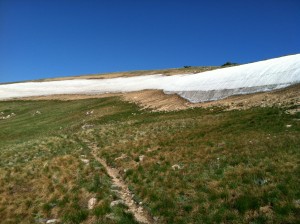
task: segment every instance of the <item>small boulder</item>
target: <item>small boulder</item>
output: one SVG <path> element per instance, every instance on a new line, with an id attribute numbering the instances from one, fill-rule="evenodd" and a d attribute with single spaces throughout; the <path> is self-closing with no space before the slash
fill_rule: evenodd
<path id="1" fill-rule="evenodd" d="M 140 155 L 139 157 L 139 161 L 142 162 L 144 160 L 145 156 L 144 155 Z"/>
<path id="2" fill-rule="evenodd" d="M 95 125 L 84 124 L 81 128 L 85 130 L 85 129 L 89 129 L 93 127 Z"/>
<path id="3" fill-rule="evenodd" d="M 90 210 L 94 208 L 96 204 L 97 200 L 94 196 L 93 198 L 89 199 L 88 204 L 88 209 Z"/>
<path id="4" fill-rule="evenodd" d="M 123 153 L 124 154 L 120 154 L 122 155 L 116 158 L 115 157 L 115 161 L 120 160 L 127 158 L 127 155 Z"/>
<path id="5" fill-rule="evenodd" d="M 110 207 L 113 207 L 120 204 L 125 204 L 123 200 L 119 199 L 121 200 L 112 201 L 110 204 Z"/>
<path id="6" fill-rule="evenodd" d="M 50 219 L 48 220 L 47 220 L 46 224 L 56 223 L 60 221 L 57 219 Z"/>
<path id="7" fill-rule="evenodd" d="M 179 166 L 181 165 L 175 164 L 172 166 L 173 171 L 174 170 L 179 170 L 183 168 L 184 167 Z"/>
<path id="8" fill-rule="evenodd" d="M 86 164 L 90 163 L 89 162 L 89 161 L 90 160 L 81 158 L 81 161 Z"/>
<path id="9" fill-rule="evenodd" d="M 92 115 L 94 111 L 92 109 L 91 111 L 87 111 L 86 114 L 87 115 Z"/>
<path id="10" fill-rule="evenodd" d="M 41 112 L 37 110 L 34 114 L 35 115 L 40 115 L 41 113 Z"/>

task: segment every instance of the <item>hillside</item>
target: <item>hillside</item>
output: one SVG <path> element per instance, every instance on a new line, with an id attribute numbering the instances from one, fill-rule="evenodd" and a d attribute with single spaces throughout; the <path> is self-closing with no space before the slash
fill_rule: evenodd
<path id="1" fill-rule="evenodd" d="M 278 62 L 276 69 L 279 73 L 272 73 L 273 66 L 260 70 L 260 78 L 251 78 L 252 73 L 248 73 L 250 81 L 239 79 L 241 83 L 259 86 L 272 85 L 273 91 L 264 92 L 261 88 L 258 93 L 231 95 L 221 100 L 198 103 L 193 103 L 182 97 L 175 91 L 165 95 L 164 89 L 144 89 L 136 91 L 114 92 L 99 94 L 92 92 L 63 94 L 64 85 L 57 92 L 50 94 L 39 94 L 25 97 L 19 87 L 27 83 L 16 83 L 20 98 L 12 98 L 8 93 L 16 94 L 13 84 L 0 85 L 0 107 L 0 211 L 1 223 L 83 223 L 87 224 L 114 223 L 163 223 L 300 223 L 300 150 L 300 91 L 298 67 L 298 55 L 296 61 L 287 68 Z M 203 73 L 180 75 L 182 69 L 162 78 L 182 77 L 187 83 Z M 36 85 L 47 86 L 51 82 L 71 80 L 44 80 Z M 145 74 L 135 72 L 135 78 L 144 80 Z M 206 75 L 220 73 L 219 69 L 211 71 L 203 71 Z M 235 66 L 224 69 L 235 72 L 241 66 Z M 115 79 L 109 76 L 104 79 L 106 84 Z M 280 78 L 265 79 L 268 73 Z M 161 75 L 146 73 L 153 77 L 162 77 Z M 258 81 L 267 85 L 258 85 L 254 80 Z M 85 81 L 96 81 L 90 79 L 85 76 Z M 123 81 L 128 77 L 119 78 Z"/>
<path id="2" fill-rule="evenodd" d="M 161 74 L 152 74 L 130 77 L 126 77 L 95 79 L 74 79 L 54 81 L 16 83 L 12 84 L 0 85 L 0 99 L 10 99 L 18 97 L 25 97 L 61 94 L 96 94 L 128 92 L 147 90 L 161 90 L 167 94 L 177 94 L 182 97 L 193 103 L 204 102 L 223 99 L 230 96 L 236 95 L 270 91 L 286 87 L 300 82 L 300 54 L 296 54 L 242 65 L 206 71 L 194 74 L 180 74 L 169 76 Z"/>
<path id="3" fill-rule="evenodd" d="M 0 172 L 0 214 L 2 223 L 45 223 L 52 219 L 65 223 L 135 223 L 134 218 L 120 199 L 120 189 L 113 182 L 96 158 L 103 158 L 110 167 L 117 169 L 119 177 L 126 183 L 134 199 L 150 216 L 150 223 L 250 223 L 299 223 L 299 172 L 300 118 L 298 113 L 294 115 L 287 114 L 279 107 L 254 108 L 241 111 L 225 111 L 216 107 L 209 110 L 198 108 L 172 112 L 154 112 L 150 110 L 141 110 L 135 105 L 121 101 L 117 96 L 107 98 L 64 101 L 51 100 L 27 101 L 10 101 L 0 102 L 0 110 L 4 116 L 11 115 L 8 119 L 0 120 L 1 155 Z M 88 209 L 88 202 L 93 198 L 97 199 L 92 209 Z"/>

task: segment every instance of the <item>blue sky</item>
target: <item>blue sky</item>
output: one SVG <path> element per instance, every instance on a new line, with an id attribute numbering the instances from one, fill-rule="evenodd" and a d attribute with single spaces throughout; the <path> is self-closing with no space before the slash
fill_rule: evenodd
<path id="1" fill-rule="evenodd" d="M 43 78 L 96 73 L 181 67 L 185 65 L 220 65 L 228 61 L 246 63 L 288 54 L 300 53 L 300 0 L 223 0 L 208 1 L 192 0 L 56 0 L 0 0 L 0 82 L 8 82 Z"/>

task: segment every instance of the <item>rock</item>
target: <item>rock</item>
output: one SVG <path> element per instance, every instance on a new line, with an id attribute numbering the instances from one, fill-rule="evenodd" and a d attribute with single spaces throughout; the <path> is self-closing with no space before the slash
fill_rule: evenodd
<path id="1" fill-rule="evenodd" d="M 97 200 L 97 199 L 93 197 L 94 198 L 89 199 L 88 204 L 88 209 L 90 210 L 94 208 L 96 204 Z"/>
<path id="2" fill-rule="evenodd" d="M 46 223 L 47 221 L 47 219 L 43 218 L 36 218 L 36 220 L 35 218 L 36 222 L 41 223 Z"/>
<path id="3" fill-rule="evenodd" d="M 142 162 L 144 160 L 145 156 L 144 155 L 140 155 L 139 157 L 139 161 Z"/>
<path id="4" fill-rule="evenodd" d="M 184 168 L 180 166 L 181 165 L 175 164 L 172 166 L 173 171 L 174 170 L 178 170 Z"/>
<path id="5" fill-rule="evenodd" d="M 92 128 L 94 125 L 92 125 L 84 124 L 81 128 L 85 130 L 86 129 Z"/>
<path id="6" fill-rule="evenodd" d="M 47 220 L 46 224 L 56 223 L 60 221 L 57 219 L 49 219 L 51 220 Z"/>
<path id="7" fill-rule="evenodd" d="M 91 111 L 87 111 L 86 114 L 87 115 L 92 115 L 94 111 L 92 109 Z"/>
<path id="8" fill-rule="evenodd" d="M 90 163 L 89 162 L 89 160 L 87 159 L 82 159 L 81 157 L 81 161 L 86 164 Z"/>
<path id="9" fill-rule="evenodd" d="M 41 113 L 41 112 L 37 110 L 33 115 L 40 115 Z"/>
<path id="10" fill-rule="evenodd" d="M 105 218 L 108 219 L 109 219 L 113 221 L 119 221 L 119 218 L 117 217 L 112 213 L 105 215 Z"/>
<path id="11" fill-rule="evenodd" d="M 269 181 L 266 179 L 259 178 L 254 181 L 257 185 L 264 185 Z"/>
<path id="12" fill-rule="evenodd" d="M 116 158 L 115 157 L 115 161 L 120 160 L 127 158 L 127 155 L 125 154 L 120 154 L 122 155 Z"/>
<path id="13" fill-rule="evenodd" d="M 119 199 L 121 200 L 112 201 L 110 204 L 110 207 L 113 207 L 120 204 L 125 204 L 123 200 Z"/>
<path id="14" fill-rule="evenodd" d="M 286 125 L 287 129 L 288 128 L 292 127 L 292 125 Z"/>

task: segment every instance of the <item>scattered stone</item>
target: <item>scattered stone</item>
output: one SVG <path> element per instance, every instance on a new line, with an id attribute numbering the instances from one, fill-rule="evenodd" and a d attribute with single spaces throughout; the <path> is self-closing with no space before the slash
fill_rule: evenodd
<path id="1" fill-rule="evenodd" d="M 86 164 L 90 163 L 89 162 L 89 160 L 87 159 L 82 159 L 81 157 L 81 161 Z"/>
<path id="2" fill-rule="evenodd" d="M 37 110 L 33 115 L 33 116 L 38 115 L 42 114 L 41 113 L 41 112 Z"/>
<path id="3" fill-rule="evenodd" d="M 140 155 L 139 157 L 139 161 L 142 162 L 143 161 L 145 156 L 144 155 Z"/>
<path id="4" fill-rule="evenodd" d="M 57 219 L 49 219 L 51 220 L 47 220 L 46 224 L 56 223 L 60 221 Z"/>
<path id="5" fill-rule="evenodd" d="M 95 112 L 92 110 L 91 111 L 87 111 L 86 114 L 87 115 L 91 115 Z"/>
<path id="6" fill-rule="evenodd" d="M 9 114 L 5 116 L 0 117 L 0 120 L 5 120 L 13 117 L 17 115 L 14 113 L 10 113 L 12 114 Z M 1 111 L 1 115 L 4 115 L 3 111 L 2 113 Z"/>
<path id="7" fill-rule="evenodd" d="M 286 125 L 287 129 L 288 128 L 292 127 L 292 125 Z"/>
<path id="8" fill-rule="evenodd" d="M 93 198 L 89 199 L 88 204 L 88 209 L 90 210 L 94 208 L 96 204 L 97 200 L 94 196 Z"/>
<path id="9" fill-rule="evenodd" d="M 179 166 L 181 165 L 175 164 L 172 166 L 173 171 L 174 170 L 179 170 L 183 168 L 184 167 Z"/>
<path id="10" fill-rule="evenodd" d="M 125 204 L 123 200 L 119 199 L 121 200 L 112 201 L 110 204 L 110 207 L 113 207 L 120 204 Z"/>
<path id="11" fill-rule="evenodd" d="M 36 218 L 36 222 L 41 223 L 46 223 L 47 221 L 47 219 L 43 218 Z"/>
<path id="12" fill-rule="evenodd" d="M 113 221 L 119 221 L 119 218 L 117 217 L 112 213 L 105 215 L 105 218 Z"/>
<path id="13" fill-rule="evenodd" d="M 125 154 L 123 154 L 119 157 L 115 158 L 115 161 L 120 160 L 127 158 L 127 155 Z"/>
<path id="14" fill-rule="evenodd" d="M 85 130 L 85 129 L 89 129 L 93 127 L 95 125 L 84 124 L 81 128 Z"/>
<path id="15" fill-rule="evenodd" d="M 266 179 L 258 178 L 260 179 L 256 179 L 255 182 L 257 185 L 264 185 L 269 181 Z"/>

